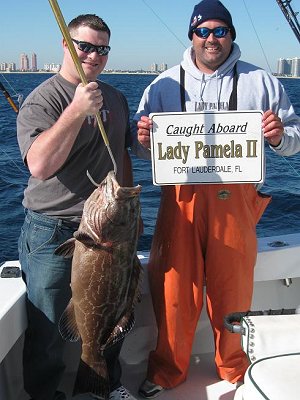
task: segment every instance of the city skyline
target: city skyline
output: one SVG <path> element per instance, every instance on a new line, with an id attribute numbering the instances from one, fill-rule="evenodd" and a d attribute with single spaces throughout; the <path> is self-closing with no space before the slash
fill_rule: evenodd
<path id="1" fill-rule="evenodd" d="M 19 69 L 16 63 L 12 62 L 8 62 L 0 60 L 0 71 L 15 72 L 13 71 L 26 72 L 33 72 L 42 71 L 57 72 L 61 69 L 61 64 L 57 63 L 45 63 L 43 67 L 39 67 L 37 61 L 38 57 L 36 53 L 32 52 L 29 57 L 27 53 L 21 53 L 19 57 Z M 277 65 L 276 70 L 272 71 L 273 74 L 300 77 L 300 57 L 289 57 L 285 58 L 281 57 L 277 61 Z M 165 71 L 169 66 L 164 62 L 159 64 L 154 61 L 149 67 L 136 69 L 130 69 L 133 71 L 138 71 L 161 72 Z M 129 71 L 131 70 L 121 69 L 105 68 L 104 71 Z M 29 58 L 31 61 L 30 63 Z"/>
<path id="2" fill-rule="evenodd" d="M 42 67 L 38 67 L 37 61 L 38 57 L 36 53 L 32 52 L 29 57 L 29 55 L 23 52 L 19 57 L 19 66 L 13 62 L 8 62 L 0 60 L 0 71 L 12 72 L 16 71 L 23 72 L 31 72 L 44 71 L 57 72 L 61 69 L 61 64 L 51 63 L 47 63 Z M 160 72 L 165 71 L 168 67 L 166 63 L 159 63 L 154 62 L 144 71 Z"/>
<path id="3" fill-rule="evenodd" d="M 83 13 L 95 13 L 101 16 L 108 24 L 112 33 L 110 44 L 112 49 L 109 56 L 106 68 L 111 69 L 147 69 L 155 59 L 158 64 L 167 63 L 170 67 L 181 62 L 184 50 L 192 44 L 187 35 L 189 21 L 196 1 L 192 0 L 179 1 L 169 0 L 129 0 L 125 3 L 114 0 L 100 4 L 92 0 L 87 0 L 83 2 L 65 1 L 60 0 L 60 4 L 62 12 L 67 23 L 74 17 Z M 236 42 L 240 47 L 242 54 L 241 59 L 259 66 L 269 71 L 276 71 L 278 58 L 296 57 L 299 52 L 299 43 L 275 0 L 221 0 L 231 13 L 237 34 Z M 37 0 L 30 0 L 30 5 L 20 0 L 15 0 L 13 8 L 8 2 L 4 2 L 1 10 L 6 17 L 1 21 L 0 32 L 2 40 L 1 51 L 1 58 L 5 61 L 18 63 L 18 55 L 23 52 L 28 54 L 34 51 L 38 56 L 39 69 L 46 63 L 61 63 L 63 58 L 62 43 L 62 36 L 48 2 Z M 295 11 L 300 11 L 300 0 L 291 0 Z"/>
<path id="4" fill-rule="evenodd" d="M 300 76 L 300 58 L 298 57 L 293 57 L 295 58 L 290 58 L 284 59 L 286 58 L 280 58 L 278 61 L 277 75 L 284 75 L 298 77 Z"/>

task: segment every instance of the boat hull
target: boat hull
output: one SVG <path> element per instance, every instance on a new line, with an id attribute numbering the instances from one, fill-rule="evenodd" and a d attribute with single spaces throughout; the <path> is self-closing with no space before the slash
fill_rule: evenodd
<path id="1" fill-rule="evenodd" d="M 252 305 L 252 310 L 259 310 L 289 308 L 296 308 L 300 303 L 300 234 L 294 234 L 258 239 L 259 251 L 255 271 L 254 295 Z M 22 388 L 21 365 L 23 333 L 26 328 L 25 297 L 25 286 L 20 278 L 0 279 L 0 294 L 4 307 L 0 316 L 0 353 L 2 357 L 0 368 L 0 400 L 28 400 Z M 199 399 L 199 394 L 205 393 L 207 400 L 214 400 L 226 394 L 225 398 L 229 400 L 234 398 L 235 386 L 225 381 L 219 381 L 216 375 L 213 360 L 214 345 L 210 325 L 204 306 L 197 328 L 192 351 L 189 374 L 186 382 L 177 388 L 170 391 L 166 391 L 160 396 L 160 400 L 169 400 L 174 399 L 174 394 L 179 399 L 189 398 L 190 400 Z M 146 374 L 148 354 L 155 346 L 157 332 L 147 277 L 148 252 L 138 254 L 144 269 L 144 278 L 142 290 L 142 300 L 135 308 L 136 323 L 134 329 L 125 340 L 121 354 L 121 361 L 123 368 L 122 382 L 136 396 L 138 386 Z M 66 356 L 66 373 L 60 389 L 66 391 L 70 396 L 80 355 L 80 346 L 76 343 L 67 343 Z M 16 261 L 5 264 L 18 265 Z M 10 340 L 5 343 L 7 336 Z"/>

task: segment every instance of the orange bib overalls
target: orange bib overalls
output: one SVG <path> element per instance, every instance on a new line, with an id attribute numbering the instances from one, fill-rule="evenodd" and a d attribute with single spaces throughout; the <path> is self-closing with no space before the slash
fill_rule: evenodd
<path id="1" fill-rule="evenodd" d="M 203 304 L 203 287 L 206 286 L 207 311 L 213 331 L 215 344 L 215 363 L 219 377 L 234 383 L 242 378 L 248 366 L 248 360 L 241 348 L 239 335 L 233 335 L 224 329 L 223 322 L 224 316 L 233 312 L 250 310 L 253 288 L 253 276 L 257 253 L 256 225 L 270 200 L 269 196 L 264 197 L 258 193 L 252 184 L 202 184 L 198 185 L 167 186 L 162 188 L 162 197 L 149 262 L 149 278 L 153 304 L 158 328 L 158 337 L 156 350 L 150 353 L 147 379 L 166 388 L 175 387 L 186 379 L 195 331 Z"/>

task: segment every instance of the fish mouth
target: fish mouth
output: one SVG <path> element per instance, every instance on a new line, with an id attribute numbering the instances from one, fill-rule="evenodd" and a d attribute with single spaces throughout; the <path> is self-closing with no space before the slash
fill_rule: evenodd
<path id="1" fill-rule="evenodd" d="M 141 190 L 142 187 L 139 185 L 132 187 L 118 187 L 115 194 L 117 199 L 129 198 L 138 196 L 140 194 Z"/>
<path id="2" fill-rule="evenodd" d="M 120 187 L 117 189 L 116 196 L 117 199 L 123 199 L 133 197 L 135 197 L 139 195 L 142 189 L 143 188 L 139 185 L 131 187 Z"/>
<path id="3" fill-rule="evenodd" d="M 132 187 L 120 186 L 116 178 L 114 171 L 110 171 L 107 176 L 106 180 L 107 186 L 107 191 L 113 193 L 116 200 L 117 199 L 121 199 L 132 198 L 137 196 L 140 194 L 142 187 L 138 185 Z"/>
<path id="4" fill-rule="evenodd" d="M 101 187 L 105 183 L 106 187 L 107 192 L 110 192 L 114 194 L 116 199 L 122 199 L 127 198 L 134 197 L 138 196 L 142 189 L 141 185 L 137 185 L 132 187 L 121 187 L 118 182 L 114 171 L 110 171 L 107 175 L 106 179 L 99 184 L 97 184 L 91 176 L 89 172 L 90 171 L 87 171 L 87 175 L 89 179 L 96 187 Z"/>

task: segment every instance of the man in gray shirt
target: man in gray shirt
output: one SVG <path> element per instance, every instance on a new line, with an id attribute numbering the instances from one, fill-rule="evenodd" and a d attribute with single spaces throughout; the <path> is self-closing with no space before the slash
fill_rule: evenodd
<path id="1" fill-rule="evenodd" d="M 119 91 L 109 85 L 97 80 L 97 76 L 103 71 L 107 61 L 109 49 L 110 30 L 104 21 L 95 15 L 79 15 L 71 21 L 68 27 L 84 72 L 89 83 L 85 86 L 82 85 L 65 40 L 63 42 L 64 59 L 60 73 L 45 81 L 28 96 L 20 110 L 17 121 L 18 142 L 23 159 L 31 174 L 24 195 L 25 219 L 19 241 L 19 254 L 23 275 L 27 288 L 28 328 L 25 335 L 23 364 L 25 389 L 34 400 L 64 400 L 67 396 L 58 390 L 64 369 L 63 356 L 63 342 L 58 330 L 58 322 L 71 297 L 70 283 L 71 260 L 54 254 L 55 249 L 72 236 L 79 224 L 85 200 L 89 197 L 95 188 L 86 175 L 87 169 L 95 181 L 99 182 L 103 180 L 109 171 L 113 169 L 112 161 L 93 117 L 100 110 L 103 123 L 117 167 L 117 179 L 122 186 L 133 186 L 131 162 L 127 149 L 130 143 L 129 112 L 126 99 Z M 107 362 L 110 381 L 110 400 L 123 399 L 136 400 L 120 383 L 121 370 L 118 358 L 122 342 L 106 351 L 105 356 Z"/>

